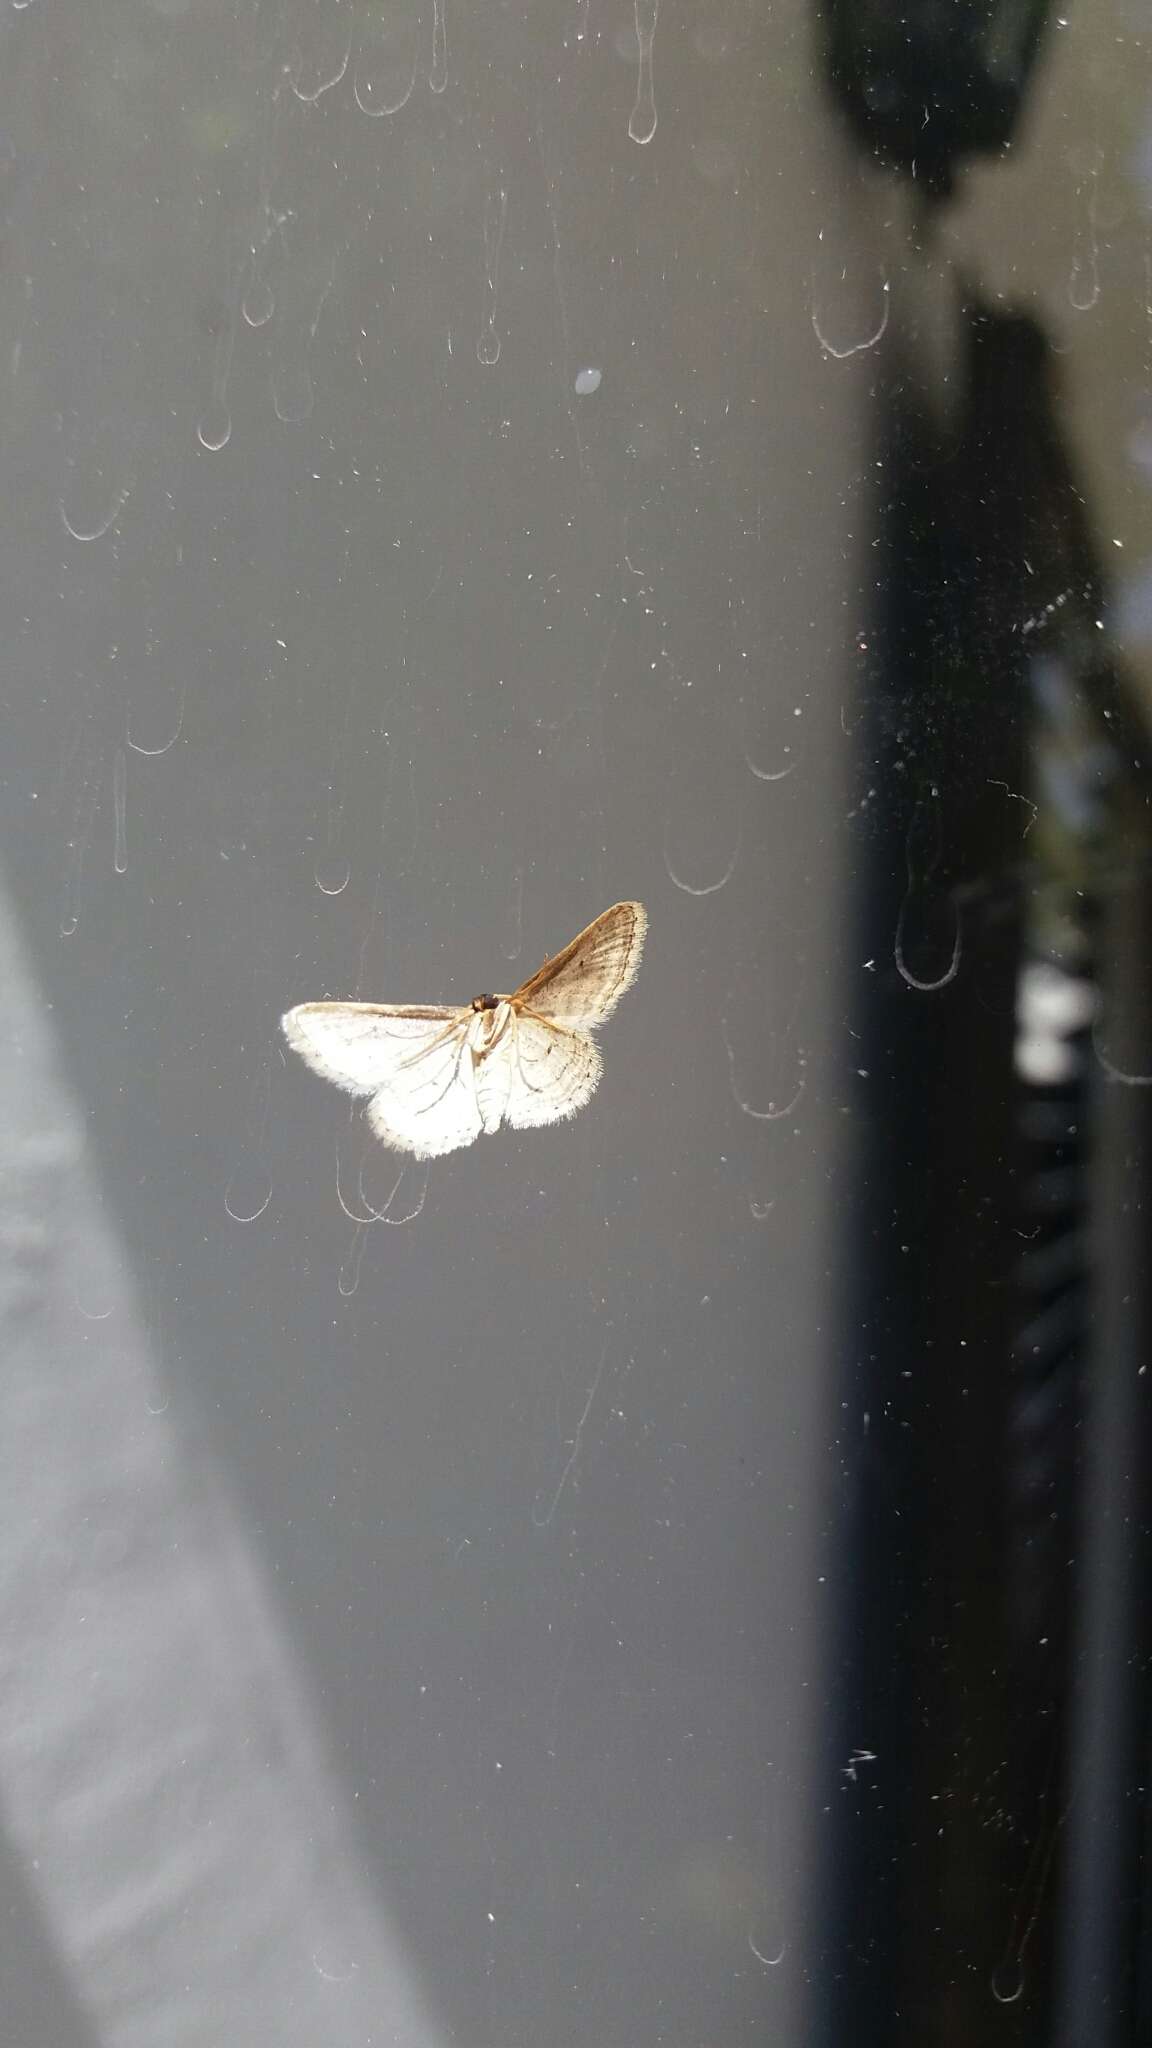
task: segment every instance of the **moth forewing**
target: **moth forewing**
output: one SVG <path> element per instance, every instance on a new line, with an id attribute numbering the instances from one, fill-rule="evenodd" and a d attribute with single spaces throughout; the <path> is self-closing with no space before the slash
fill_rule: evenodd
<path id="1" fill-rule="evenodd" d="M 562 1023 L 593 1028 L 606 1019 L 633 981 L 639 967 L 647 924 L 646 912 L 638 902 L 620 902 L 604 912 L 559 953 L 546 961 L 536 974 L 518 988 L 510 999 L 514 1007 L 533 1010 L 536 1014 Z"/>
<path id="2" fill-rule="evenodd" d="M 411 1058 L 418 1058 L 432 1040 L 458 1017 L 459 1012 L 447 1006 L 395 1006 L 323 1001 L 302 1004 L 287 1012 L 280 1022 L 288 1042 L 314 1071 L 352 1094 L 373 1094 L 389 1076 Z"/>

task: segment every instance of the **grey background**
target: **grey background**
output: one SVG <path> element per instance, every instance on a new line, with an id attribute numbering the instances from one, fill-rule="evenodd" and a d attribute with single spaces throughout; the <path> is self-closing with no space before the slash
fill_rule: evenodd
<path id="1" fill-rule="evenodd" d="M 663 5 L 653 33 L 654 134 L 636 82 L 651 6 L 454 7 L 441 63 L 431 10 L 411 6 L 32 0 L 2 21 L 3 811 L 9 1367 L 0 1807 L 36 1947 L 20 1945 L 30 2041 L 677 2041 L 802 2037 L 806 1900 L 819 1814 L 839 1789 L 814 1773 L 835 1498 L 870 1419 L 837 1407 L 838 1214 L 859 1094 L 849 1017 L 861 960 L 848 913 L 870 782 L 852 742 L 868 654 L 875 364 L 895 339 L 947 428 L 954 274 L 964 266 L 1042 309 L 1067 356 L 1070 414 L 1104 525 L 1126 548 L 1120 627 L 1137 677 L 1146 653 L 1146 430 L 1130 402 L 1148 351 L 1142 73 L 1111 15 L 1057 33 L 1020 161 L 981 172 L 931 244 L 893 182 L 857 167 L 823 100 L 806 9 Z M 579 1120 L 405 1171 L 279 1043 L 280 1011 L 320 994 L 438 1002 L 518 982 L 610 901 L 642 898 L 652 923 L 642 977 L 606 1033 L 603 1085 Z"/>

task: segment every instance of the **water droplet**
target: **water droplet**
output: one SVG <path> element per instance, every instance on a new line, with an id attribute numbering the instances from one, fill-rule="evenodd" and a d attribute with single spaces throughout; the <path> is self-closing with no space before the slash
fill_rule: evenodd
<path id="1" fill-rule="evenodd" d="M 266 1168 L 258 1162 L 239 1166 L 230 1178 L 225 1193 L 225 1206 L 230 1216 L 240 1224 L 256 1221 L 268 1208 L 272 1195 L 272 1183 Z"/>
<path id="2" fill-rule="evenodd" d="M 242 315 L 249 327 L 256 329 L 267 323 L 275 312 L 275 299 L 270 285 L 264 277 L 258 274 L 253 276 L 244 294 L 241 304 Z"/>
<path id="3" fill-rule="evenodd" d="M 284 424 L 299 424 L 308 418 L 313 409 L 314 395 L 311 377 L 307 367 L 281 364 L 272 373 L 272 397 L 275 414 Z"/>
<path id="4" fill-rule="evenodd" d="M 197 436 L 202 446 L 209 452 L 219 452 L 231 438 L 232 426 L 230 413 L 225 405 L 215 401 L 208 406 L 197 426 Z"/>
<path id="5" fill-rule="evenodd" d="M 1017 1958 L 1013 1958 L 1000 1966 L 993 1975 L 991 1982 L 992 1995 L 1001 2006 L 1016 2003 L 1022 1995 L 1025 1981 L 1023 1971 Z"/>
<path id="6" fill-rule="evenodd" d="M 333 897 L 341 894 L 347 886 L 350 878 L 350 865 L 347 859 L 338 853 L 330 851 L 317 856 L 314 868 L 314 879 L 319 890 L 327 896 Z"/>
<path id="7" fill-rule="evenodd" d="M 312 1955 L 313 1966 L 318 1975 L 328 1982 L 343 1984 L 350 1982 L 354 1976 L 358 1967 L 354 1958 L 335 1954 L 323 1955 L 318 1951 Z"/>
<path id="8" fill-rule="evenodd" d="M 353 91 L 356 102 L 361 111 L 375 118 L 397 114 L 408 101 L 414 86 L 419 54 L 419 10 L 409 6 L 406 19 L 391 24 L 378 19 L 367 31 L 353 70 Z"/>

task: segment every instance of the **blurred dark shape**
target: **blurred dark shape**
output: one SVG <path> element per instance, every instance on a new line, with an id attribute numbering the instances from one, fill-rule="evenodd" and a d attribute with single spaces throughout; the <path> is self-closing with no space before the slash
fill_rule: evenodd
<path id="1" fill-rule="evenodd" d="M 1003 153 L 1014 140 L 1048 12 L 1046 0 L 852 0 L 824 0 L 820 10 L 828 74 L 834 96 L 863 146 L 908 173 L 933 196 L 944 197 L 950 192 L 958 166 L 971 156 Z"/>
<path id="2" fill-rule="evenodd" d="M 1141 2008 L 1144 1806 L 1139 1732 L 1149 1724 L 1149 1287 L 1142 1233 L 1152 1191 L 1152 1096 L 1109 1071 L 1135 1069 L 1152 1041 L 1150 783 L 1145 725 L 1107 638 L 1107 596 L 1084 499 L 1066 453 L 1050 352 L 1035 321 L 968 303 L 966 393 L 955 440 L 942 442 L 894 360 L 889 364 L 875 661 L 859 731 L 870 799 L 861 866 L 861 957 L 877 963 L 856 1007 L 868 1115 L 862 1116 L 843 1408 L 871 1419 L 846 1487 L 841 1542 L 845 1593 L 834 1663 L 838 1693 L 829 1781 L 840 1775 L 826 1897 L 830 1928 L 820 2042 L 893 2048 L 978 2041 L 1120 2047 Z M 878 1753 L 870 1772 L 843 1777 L 843 1758 L 864 1745 Z"/>

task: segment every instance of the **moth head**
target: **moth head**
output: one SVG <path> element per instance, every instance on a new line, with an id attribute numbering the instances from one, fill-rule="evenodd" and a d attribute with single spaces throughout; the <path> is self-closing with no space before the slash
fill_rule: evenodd
<path id="1" fill-rule="evenodd" d="M 491 994 L 486 993 L 478 996 L 472 1000 L 471 1007 L 473 1011 L 478 1013 L 495 1010 L 498 1005 L 498 999 Z"/>

